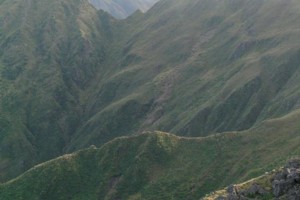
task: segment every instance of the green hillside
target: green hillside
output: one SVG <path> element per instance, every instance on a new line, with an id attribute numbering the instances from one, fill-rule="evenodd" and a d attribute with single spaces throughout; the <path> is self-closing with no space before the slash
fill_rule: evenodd
<path id="1" fill-rule="evenodd" d="M 254 176 L 273 165 L 284 160 L 291 154 L 298 154 L 297 139 L 297 116 L 294 112 L 299 106 L 299 76 L 300 53 L 299 33 L 300 2 L 295 0 L 286 1 L 262 0 L 162 0 L 145 14 L 137 13 L 125 20 L 118 21 L 102 11 L 98 11 L 86 0 L 26 0 L 0 1 L 0 180 L 3 182 L 15 177 L 38 163 L 94 145 L 102 150 L 101 146 L 117 137 L 133 135 L 148 131 L 152 132 L 156 130 L 172 133 L 179 136 L 208 136 L 216 133 L 238 131 L 237 135 L 233 133 L 209 137 L 203 141 L 218 140 L 229 155 L 219 159 L 221 165 L 227 158 L 226 166 L 233 166 L 231 175 L 223 179 L 225 172 L 221 170 L 219 175 L 196 186 L 191 195 L 198 198 L 205 193 L 227 185 L 234 181 Z M 192 178 L 185 182 L 183 176 L 171 181 L 175 186 L 160 187 L 166 180 L 161 179 L 152 186 L 148 180 L 140 184 L 136 191 L 129 190 L 121 194 L 127 197 L 146 190 L 141 195 L 151 195 L 155 192 L 147 192 L 161 189 L 172 190 L 171 194 L 182 191 L 173 188 L 185 188 L 183 194 L 187 194 L 192 179 L 197 173 L 201 178 L 209 166 L 213 173 L 221 169 L 199 163 L 206 159 L 215 161 L 214 154 L 205 154 L 200 152 L 218 152 L 210 143 L 198 146 L 199 139 L 184 139 L 186 142 L 181 151 L 176 153 L 164 169 L 171 170 L 179 163 L 179 156 L 190 158 L 192 163 L 191 169 L 181 173 Z M 295 115 L 295 120 L 288 122 L 288 127 L 278 125 L 286 118 L 275 122 L 269 119 Z M 28 183 L 14 185 L 21 193 Z M 85 190 L 101 187 L 100 183 L 94 183 Z M 107 171 L 103 171 L 106 177 L 117 176 Z M 98 194 L 109 195 L 100 190 Z M 267 124 L 259 126 L 265 119 Z M 132 155 L 139 155 L 136 149 Z M 126 163 L 125 169 L 132 168 Z M 249 173 L 238 179 L 245 172 Z M 162 176 L 169 179 L 171 175 Z M 237 153 L 239 157 L 232 158 Z M 256 158 L 261 153 L 262 157 Z M 37 191 L 37 196 L 42 194 Z M 187 185 L 181 185 L 184 181 Z"/>
<path id="2" fill-rule="evenodd" d="M 141 199 L 146 200 L 161 199 L 192 199 L 199 199 L 210 192 L 230 184 L 247 180 L 283 165 L 289 157 L 300 155 L 299 137 L 300 125 L 295 123 L 300 117 L 300 112 L 298 111 L 285 117 L 268 121 L 254 129 L 243 132 L 230 132 L 202 138 L 190 138 L 180 137 L 161 132 L 147 133 L 137 136 L 118 138 L 104 145 L 100 148 L 92 147 L 36 166 L 19 177 L 0 186 L 0 199 L 12 200 L 21 199 L 50 199 L 82 199 L 86 200 L 101 199 Z"/>
<path id="3" fill-rule="evenodd" d="M 122 34 L 127 34 L 124 45 L 119 44 L 122 51 L 117 53 L 119 57 L 109 70 L 108 75 L 91 86 L 89 91 L 93 93 L 87 100 L 86 118 L 90 118 L 77 131 L 68 149 L 76 149 L 93 144 L 99 145 L 115 136 L 137 132 L 159 130 L 186 136 L 204 136 L 216 132 L 245 130 L 258 124 L 263 120 L 282 116 L 298 108 L 299 91 L 297 82 L 299 81 L 299 43 L 295 42 L 299 35 L 297 19 L 300 13 L 297 9 L 300 5 L 297 1 L 284 2 L 268 0 L 263 2 L 259 0 L 209 1 L 201 0 L 175 1 L 160 1 L 148 12 L 142 16 L 138 14 L 126 20 L 127 24 L 121 24 Z M 272 16 L 274 10 L 280 10 L 282 15 Z"/>
<path id="4" fill-rule="evenodd" d="M 13 0 L 2 3 L 0 7 L 0 70 L 1 74 L 0 105 L 1 136 L 0 141 L 0 165 L 1 171 L 0 180 L 6 179 L 22 172 L 30 167 L 35 163 L 47 160 L 61 155 L 64 147 L 81 120 L 80 116 L 83 111 L 80 104 L 82 91 L 94 76 L 97 67 L 101 67 L 105 60 L 105 55 L 112 36 L 110 32 L 110 23 L 114 23 L 111 17 L 95 10 L 88 2 L 79 0 L 69 1 L 60 0 L 54 1 L 41 1 L 33 0 L 25 1 Z"/>

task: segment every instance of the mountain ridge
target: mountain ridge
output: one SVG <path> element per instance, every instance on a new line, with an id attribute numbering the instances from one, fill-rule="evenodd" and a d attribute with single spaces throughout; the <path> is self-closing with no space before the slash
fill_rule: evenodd
<path id="1" fill-rule="evenodd" d="M 299 111 L 282 118 L 268 121 L 256 128 L 242 132 L 231 132 L 214 135 L 202 138 L 181 137 L 166 133 L 158 132 L 150 132 L 134 136 L 117 138 L 98 148 L 92 146 L 87 149 L 58 158 L 36 166 L 19 177 L 8 182 L 0 185 L 0 197 L 8 200 L 17 198 L 24 199 L 65 199 L 69 198 L 76 199 L 113 199 L 117 198 L 126 199 L 200 199 L 210 192 L 236 182 L 241 182 L 265 173 L 283 165 L 287 158 L 295 156 L 300 154 L 298 132 L 300 128 L 299 124 L 293 123 L 295 119 L 300 119 Z"/>
<path id="2" fill-rule="evenodd" d="M 197 54 L 200 50 L 198 46 L 203 44 L 192 45 L 185 38 L 181 38 L 181 31 L 193 32 L 200 29 L 201 23 L 194 25 L 190 30 L 180 29 L 181 22 L 173 23 L 170 18 L 166 23 L 170 26 L 161 26 L 153 32 L 145 31 L 157 24 L 156 17 L 161 18 L 155 13 L 167 14 L 158 10 L 167 7 L 170 15 L 176 14 L 182 5 L 190 5 L 192 1 L 184 3 L 163 1 L 159 3 L 145 15 L 148 25 L 137 34 L 132 34 L 132 39 L 140 38 L 134 43 L 127 44 L 131 49 L 127 56 L 130 65 L 124 71 L 127 75 L 132 75 L 135 82 L 125 84 L 132 85 L 141 83 L 148 86 L 148 92 L 156 92 L 146 101 L 150 102 L 154 99 L 154 106 L 142 124 L 146 130 L 162 130 L 180 134 L 184 132 L 192 136 L 206 135 L 211 132 L 218 132 L 247 129 L 266 118 L 280 116 L 281 111 L 297 109 L 297 89 L 292 85 L 282 88 L 280 85 L 291 79 L 290 75 L 294 75 L 294 80 L 297 80 L 296 70 L 298 61 L 297 50 L 294 55 L 283 51 L 283 58 L 287 53 L 289 58 L 280 59 L 269 64 L 273 58 L 277 60 L 272 54 L 272 49 L 281 46 L 275 39 L 260 39 L 253 43 L 254 47 L 253 54 L 236 60 L 231 58 L 234 54 L 236 57 L 243 48 L 248 49 L 248 42 L 238 41 L 232 47 L 233 51 L 220 58 L 224 59 L 224 68 L 222 62 L 212 63 L 202 63 L 213 59 L 211 54 L 215 53 L 215 49 L 210 46 L 216 42 L 210 42 L 215 34 L 201 30 L 206 34 L 199 36 L 205 38 L 204 43 L 211 49 L 207 56 L 202 52 L 200 59 Z M 271 60 L 269 53 L 265 53 L 267 58 L 257 55 L 260 50 L 256 49 L 255 44 L 260 43 L 270 46 Z M 283 97 L 278 92 L 287 88 L 294 88 L 290 95 Z M 272 104 L 272 109 L 267 107 L 271 104 L 273 96 L 278 96 L 284 102 Z M 173 44 L 184 46 L 173 53 L 167 53 Z M 120 84 L 117 80 L 113 79 L 104 85 L 108 87 Z M 271 75 L 268 66 L 278 69 L 277 75 Z M 215 44 L 216 48 L 226 52 L 229 47 L 219 46 Z M 180 57 L 186 53 L 189 59 L 178 60 L 175 56 Z M 166 42 L 164 43 L 160 40 L 169 41 L 173 40 L 172 36 L 176 38 L 174 43 Z M 170 36 L 174 26 L 178 33 Z M 228 17 L 229 24 L 234 24 L 232 17 Z M 93 122 L 88 125 L 93 128 L 97 122 Z M 140 70 L 147 71 L 148 77 L 143 74 Z M 223 76 L 226 82 L 219 82 L 214 80 L 221 80 Z M 270 2 L 270 6 L 281 6 Z M 170 37 L 155 41 L 163 36 Z M 255 8 L 250 7 L 242 8 L 251 10 Z M 231 42 L 230 33 L 227 42 Z M 193 69 L 197 72 L 193 78 Z M 217 28 L 214 24 L 209 29 Z M 122 79 L 122 72 L 117 75 Z M 189 54 L 193 48 L 196 52 Z M 238 36 L 239 31 L 233 29 Z M 195 11 L 188 14 L 196 15 Z M 137 89 L 134 94 L 141 92 Z M 222 27 L 219 34 L 223 34 Z M 242 96 L 245 92 L 249 96 Z M 243 62 L 248 67 L 243 67 Z M 161 73 L 156 72 L 161 68 Z M 276 84 L 271 87 L 271 82 Z M 208 3 L 211 7 L 214 3 Z M 143 27 L 139 23 L 137 27 Z M 225 86 L 220 88 L 221 83 Z M 286 74 L 285 78 L 280 76 Z M 279 76 L 282 82 L 278 81 Z M 190 89 L 186 90 L 189 84 Z M 286 73 L 281 73 L 282 69 Z M 238 14 L 243 13 L 239 10 Z M 226 27 L 227 23 L 222 26 Z M 124 77 L 125 81 L 129 80 Z M 191 16 L 183 16 L 187 18 Z"/>
<path id="3" fill-rule="evenodd" d="M 203 137 L 219 132 L 241 131 L 256 128 L 265 120 L 285 116 L 299 108 L 299 43 L 295 42 L 299 37 L 298 21 L 300 4 L 296 1 L 227 0 L 223 1 L 193 0 L 165 0 L 158 3 L 145 14 L 137 13 L 124 20 L 116 20 L 105 12 L 96 10 L 86 1 L 74 0 L 36 1 L 14 1 L 3 1 L 0 7 L 0 67 L 1 77 L 0 122 L 1 126 L 0 153 L 1 182 L 15 177 L 35 165 L 61 155 L 94 145 L 99 147 L 117 137 L 158 130 L 169 132 L 182 136 Z M 273 10 L 279 11 L 275 18 Z"/>

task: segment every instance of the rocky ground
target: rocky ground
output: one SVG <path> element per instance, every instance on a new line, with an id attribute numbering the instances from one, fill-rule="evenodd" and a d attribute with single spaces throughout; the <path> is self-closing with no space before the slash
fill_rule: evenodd
<path id="1" fill-rule="evenodd" d="M 254 179 L 245 183 L 238 185 L 232 185 L 227 188 L 222 192 L 217 192 L 211 195 L 204 198 L 206 200 L 212 199 L 221 200 L 247 200 L 251 199 L 278 200 L 300 200 L 300 158 L 296 158 L 298 159 L 293 159 L 288 162 L 285 167 L 284 167 L 279 170 L 268 173 L 260 178 Z"/>

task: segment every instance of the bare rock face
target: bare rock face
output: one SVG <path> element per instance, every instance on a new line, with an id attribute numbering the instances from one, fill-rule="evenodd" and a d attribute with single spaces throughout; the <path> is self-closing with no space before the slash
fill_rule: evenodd
<path id="1" fill-rule="evenodd" d="M 239 198 L 238 190 L 237 189 L 234 185 L 230 185 L 227 189 L 228 194 L 229 194 L 227 198 L 224 199 L 228 200 L 238 200 Z"/>
<path id="2" fill-rule="evenodd" d="M 282 171 L 277 173 L 274 177 L 272 183 L 273 195 L 278 198 L 282 196 L 284 196 L 289 200 L 300 200 L 300 159 L 294 159 L 289 161 Z"/>
<path id="3" fill-rule="evenodd" d="M 296 158 L 298 159 L 293 159 L 289 160 L 286 166 L 286 168 L 291 168 L 300 169 L 300 158 Z"/>
<path id="4" fill-rule="evenodd" d="M 249 200 L 254 198 L 247 198 L 250 196 L 262 196 L 268 192 L 265 189 L 259 185 L 255 183 L 245 190 L 242 190 L 237 187 L 233 185 L 230 185 L 226 190 L 228 194 L 226 197 L 222 196 L 218 197 L 217 200 Z"/>
<path id="5" fill-rule="evenodd" d="M 264 188 L 259 185 L 255 183 L 251 185 L 251 187 L 246 190 L 242 191 L 241 193 L 245 196 L 252 196 L 261 195 L 265 195 L 267 192 Z"/>
<path id="6" fill-rule="evenodd" d="M 245 189 L 241 189 L 239 186 L 231 185 L 226 189 L 227 194 L 223 196 L 220 196 L 215 199 L 220 200 L 234 200 L 267 199 L 265 198 L 276 200 L 300 200 L 300 158 L 298 159 L 293 159 L 288 162 L 285 167 L 284 167 L 271 178 L 270 183 L 273 189 L 266 189 L 260 185 L 254 182 L 249 187 Z"/>

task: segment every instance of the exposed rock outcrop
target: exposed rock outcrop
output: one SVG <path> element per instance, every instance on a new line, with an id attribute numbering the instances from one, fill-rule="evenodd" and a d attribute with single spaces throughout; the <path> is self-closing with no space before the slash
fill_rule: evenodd
<path id="1" fill-rule="evenodd" d="M 280 196 L 285 196 L 285 199 L 292 200 L 300 200 L 300 159 L 294 159 L 289 161 L 282 171 L 278 172 L 273 178 L 272 183 L 272 189 L 273 195 L 277 198 L 282 197 Z"/>
<path id="2" fill-rule="evenodd" d="M 266 175 L 243 184 L 237 185 L 231 185 L 225 190 L 225 194 L 221 195 L 211 198 L 203 198 L 205 199 L 228 200 L 248 200 L 252 199 L 287 200 L 300 200 L 300 158 L 289 160 L 286 166 L 277 171 L 273 171 L 272 173 L 267 173 Z"/>

